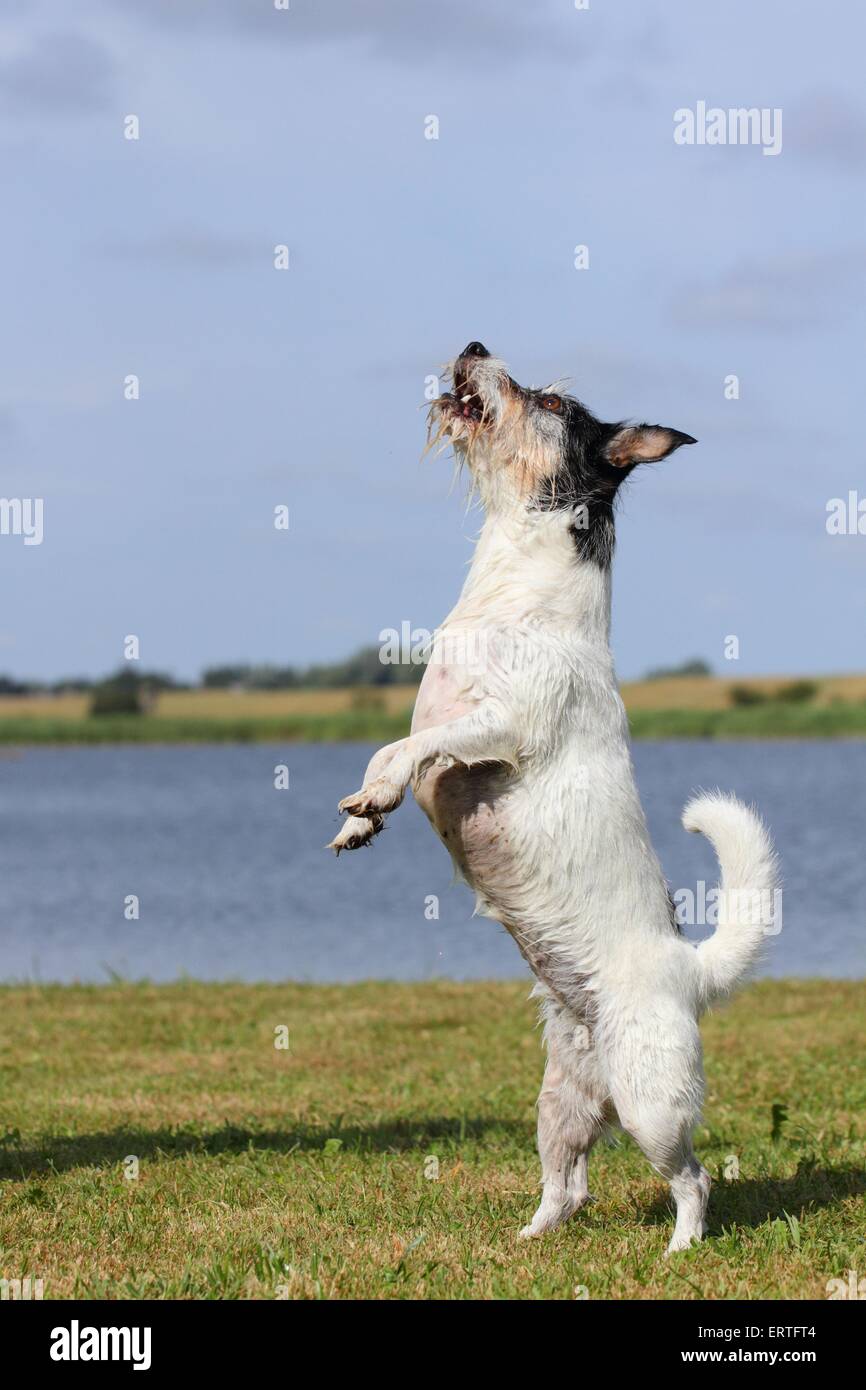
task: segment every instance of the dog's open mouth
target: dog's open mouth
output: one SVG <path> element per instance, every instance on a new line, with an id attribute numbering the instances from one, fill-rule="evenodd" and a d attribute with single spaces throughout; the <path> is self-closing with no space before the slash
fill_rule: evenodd
<path id="1" fill-rule="evenodd" d="M 467 377 L 458 370 L 455 375 L 453 395 L 456 412 L 464 418 L 474 421 L 481 421 L 483 414 L 483 404 L 480 397 Z"/>
<path id="2" fill-rule="evenodd" d="M 467 376 L 458 368 L 455 372 L 452 391 L 443 395 L 440 399 L 440 404 L 447 406 L 452 417 L 456 417 L 476 424 L 482 421 L 484 413 L 483 402 Z"/>

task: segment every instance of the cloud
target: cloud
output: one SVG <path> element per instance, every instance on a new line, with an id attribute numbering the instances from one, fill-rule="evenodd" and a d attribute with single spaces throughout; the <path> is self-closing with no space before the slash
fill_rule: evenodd
<path id="1" fill-rule="evenodd" d="M 222 29 L 238 36 L 274 43 L 282 40 L 292 46 L 358 43 L 380 58 L 420 62 L 445 54 L 452 63 L 482 67 L 493 57 L 501 61 L 519 60 L 529 51 L 540 53 L 549 61 L 573 61 L 586 51 L 591 19 L 571 7 L 564 9 L 552 0 L 539 0 L 531 6 L 502 5 L 501 0 L 435 0 L 292 0 L 289 10 L 276 10 L 271 0 L 255 3 L 243 0 L 136 0 L 114 0 L 110 8 L 115 12 L 122 6 L 138 19 L 178 31 L 194 30 L 202 37 Z"/>
<path id="2" fill-rule="evenodd" d="M 153 235 L 108 241 L 100 247 L 100 252 L 119 259 L 160 264 L 179 264 L 212 268 L 248 263 L 267 264 L 274 251 L 269 243 L 221 235 L 206 229 L 176 229 Z"/>
<path id="3" fill-rule="evenodd" d="M 866 248 L 851 247 L 839 250 L 743 261 L 714 281 L 696 282 L 684 287 L 675 297 L 672 306 L 674 322 L 686 327 L 751 327 L 772 331 L 790 331 L 839 321 L 850 309 L 852 301 L 861 294 L 866 273 Z"/>
<path id="4" fill-rule="evenodd" d="M 0 440 L 9 441 L 16 437 L 18 433 L 18 427 L 16 419 L 10 410 L 0 405 Z"/>
<path id="5" fill-rule="evenodd" d="M 805 157 L 844 169 L 859 171 L 866 167 L 866 115 L 845 97 L 830 91 L 814 93 L 798 108 L 792 111 L 789 123 L 790 147 Z"/>
<path id="6" fill-rule="evenodd" d="M 82 35 L 70 32 L 40 35 L 31 39 L 25 48 L 0 58 L 0 104 L 9 111 L 47 115 L 63 112 L 85 114 L 105 108 L 110 102 L 114 76 L 114 62 L 102 45 Z"/>

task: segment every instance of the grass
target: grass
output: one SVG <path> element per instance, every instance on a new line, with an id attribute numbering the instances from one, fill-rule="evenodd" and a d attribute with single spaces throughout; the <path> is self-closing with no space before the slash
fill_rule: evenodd
<path id="1" fill-rule="evenodd" d="M 384 712 L 348 710 L 320 715 L 301 715 L 224 719 L 163 717 L 156 715 L 113 715 L 76 720 L 48 719 L 43 717 L 0 719 L 0 745 L 70 744 L 75 745 L 113 744 L 181 744 L 200 743 L 392 741 L 408 733 L 409 717 Z"/>
<path id="2" fill-rule="evenodd" d="M 866 704 L 838 704 L 827 706 L 769 701 L 753 706 L 722 709 L 638 709 L 629 711 L 631 733 L 634 738 L 662 739 L 679 738 L 726 739 L 820 738 L 866 737 Z"/>
<path id="3" fill-rule="evenodd" d="M 515 1238 L 537 1199 L 533 1108 L 544 1061 L 525 984 L 204 985 L 14 986 L 1 989 L 3 1051 L 0 1060 L 0 1276 L 43 1278 L 45 1298 L 466 1298 L 571 1299 L 579 1285 L 594 1299 L 825 1298 L 827 1280 L 866 1269 L 862 1039 L 866 1030 L 866 982 L 763 982 L 705 1021 L 709 1099 L 697 1149 L 714 1176 L 709 1239 L 700 1247 L 662 1261 L 671 1221 L 665 1188 L 630 1141 L 596 1148 L 590 1183 L 599 1200 L 564 1228 L 528 1246 Z M 289 1050 L 274 1048 L 275 1028 L 289 1027 Z"/>
<path id="4" fill-rule="evenodd" d="M 266 691 L 189 690 L 163 693 L 152 712 L 139 716 L 87 716 L 88 697 L 75 695 L 48 697 L 0 697 L 0 745 L 130 743 L 391 741 L 407 733 L 417 686 L 393 686 L 370 689 Z M 746 681 L 711 677 L 672 678 L 623 684 L 622 690 L 635 738 L 675 738 L 866 737 L 866 676 L 822 677 L 816 698 L 797 704 L 773 697 L 792 678 L 753 678 Z M 763 696 L 762 702 L 748 707 L 731 705 L 731 687 L 745 686 Z"/>

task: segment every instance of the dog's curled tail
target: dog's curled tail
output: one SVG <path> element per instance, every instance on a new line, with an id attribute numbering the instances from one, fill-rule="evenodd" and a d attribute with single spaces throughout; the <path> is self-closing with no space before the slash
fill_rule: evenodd
<path id="1" fill-rule="evenodd" d="M 699 945 L 696 952 L 699 975 L 699 987 L 705 1004 L 726 994 L 735 988 L 758 955 L 766 936 L 779 930 L 781 919 L 777 916 L 780 882 L 778 863 L 770 835 L 757 812 L 730 795 L 715 792 L 699 794 L 689 801 L 683 812 L 683 825 L 689 831 L 703 833 L 713 845 L 721 866 L 717 926 L 712 936 Z"/>

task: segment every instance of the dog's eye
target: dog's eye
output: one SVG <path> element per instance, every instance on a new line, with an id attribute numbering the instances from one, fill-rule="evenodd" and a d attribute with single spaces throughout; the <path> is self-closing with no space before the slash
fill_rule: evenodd
<path id="1" fill-rule="evenodd" d="M 541 405 L 546 409 L 555 412 L 559 412 L 562 407 L 562 401 L 560 397 L 556 395 L 546 395 L 541 397 Z"/>

